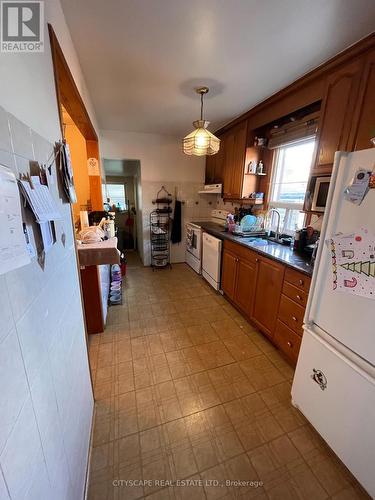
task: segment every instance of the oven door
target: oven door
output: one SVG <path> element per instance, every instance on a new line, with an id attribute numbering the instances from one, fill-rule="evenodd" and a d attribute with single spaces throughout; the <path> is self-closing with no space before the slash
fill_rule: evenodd
<path id="1" fill-rule="evenodd" d="M 186 225 L 186 234 L 187 232 L 186 241 L 186 248 L 187 252 L 191 253 L 196 259 L 201 260 L 202 238 L 202 231 L 200 227 L 194 224 L 190 223 Z"/>
<path id="2" fill-rule="evenodd" d="M 186 224 L 186 251 L 192 254 L 196 259 L 201 260 L 202 250 L 202 229 L 194 224 Z"/>

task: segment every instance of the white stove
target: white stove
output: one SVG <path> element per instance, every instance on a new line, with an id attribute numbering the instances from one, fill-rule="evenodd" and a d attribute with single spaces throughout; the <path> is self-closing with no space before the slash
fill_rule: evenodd
<path id="1" fill-rule="evenodd" d="M 203 241 L 207 240 L 207 233 L 204 233 L 206 235 L 203 239 L 203 230 L 200 223 L 207 222 L 213 222 L 220 225 L 224 228 L 226 219 L 229 212 L 222 210 L 215 210 L 217 209 L 211 211 L 211 215 L 210 219 L 204 218 L 206 219 L 195 220 L 186 224 L 186 255 L 185 262 L 200 275 L 202 273 L 207 280 L 207 273 L 205 264 L 202 270 L 202 262 L 204 258 L 202 255 L 203 251 Z M 221 246 L 220 248 L 220 261 L 221 259 Z M 216 277 L 217 279 L 217 273 L 214 273 Z M 210 236 L 211 240 L 214 237 Z M 222 241 L 215 239 L 216 240 L 221 242 Z"/>

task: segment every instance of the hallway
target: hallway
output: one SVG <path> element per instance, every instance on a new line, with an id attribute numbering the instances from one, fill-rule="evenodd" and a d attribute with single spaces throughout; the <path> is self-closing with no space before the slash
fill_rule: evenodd
<path id="1" fill-rule="evenodd" d="M 269 342 L 242 318 L 230 304 L 184 264 L 177 264 L 170 270 L 154 272 L 149 268 L 130 266 L 125 284 L 123 306 L 110 307 L 108 325 L 104 334 L 90 336 L 90 359 L 96 402 L 96 412 L 88 500 L 136 499 L 145 497 L 158 500 L 200 498 L 312 499 L 334 498 L 338 500 L 367 498 L 354 479 L 290 402 L 290 391 L 293 371 Z M 175 483 L 186 478 L 193 480 L 189 485 Z M 244 481 L 241 487 L 233 481 Z"/>

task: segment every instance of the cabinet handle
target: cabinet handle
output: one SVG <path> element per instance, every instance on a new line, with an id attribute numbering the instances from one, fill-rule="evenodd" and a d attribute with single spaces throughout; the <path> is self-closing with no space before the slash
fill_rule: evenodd
<path id="1" fill-rule="evenodd" d="M 287 344 L 289 348 L 292 348 L 293 346 L 292 342 L 288 341 Z"/>
<path id="2" fill-rule="evenodd" d="M 297 322 L 297 318 L 294 316 L 292 316 L 293 321 Z"/>
<path id="3" fill-rule="evenodd" d="M 299 283 L 300 285 L 304 285 L 304 281 L 301 279 L 300 278 Z"/>
<path id="4" fill-rule="evenodd" d="M 255 262 L 259 262 L 259 258 L 257 258 L 256 257 Z"/>
<path id="5" fill-rule="evenodd" d="M 298 300 L 302 300 L 302 297 L 300 295 L 296 295 L 296 297 Z"/>

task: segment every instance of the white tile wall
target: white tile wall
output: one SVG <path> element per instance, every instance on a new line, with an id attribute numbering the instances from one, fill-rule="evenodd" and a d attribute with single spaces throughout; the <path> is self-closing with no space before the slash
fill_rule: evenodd
<path id="1" fill-rule="evenodd" d="M 45 266 L 42 270 L 35 258 L 31 264 L 0 277 L 0 500 L 28 499 L 81 500 L 83 496 L 93 407 L 93 401 L 84 333 L 84 328 L 70 211 L 69 205 L 60 199 L 57 182 L 51 189 L 64 219 L 55 223 L 57 242 L 46 256 Z M 21 122 L 0 107 L 0 162 L 13 169 L 16 174 L 29 171 L 29 160 L 46 161 L 52 152 L 52 145 Z M 27 210 L 25 214 L 26 221 L 31 221 L 31 217 Z M 66 237 L 65 247 L 61 239 L 63 232 Z"/>
<path id="2" fill-rule="evenodd" d="M 158 182 L 142 181 L 143 220 L 144 261 L 144 265 L 150 265 L 150 228 L 149 219 L 151 211 L 157 207 L 152 204 L 152 200 L 156 198 L 156 194 L 160 190 L 162 185 L 171 193 L 174 201 L 175 188 L 177 188 L 177 198 L 185 203 L 182 206 L 182 240 L 180 244 L 171 244 L 171 263 L 185 262 L 185 223 L 197 218 L 210 218 L 210 213 L 212 209 L 216 208 L 216 196 L 199 195 L 198 192 L 203 187 L 203 183 L 181 182 Z M 174 208 L 174 202 L 171 207 Z"/>
<path id="3" fill-rule="evenodd" d="M 16 332 L 13 328 L 0 345 L 0 385 L 1 389 L 0 394 L 1 407 L 0 416 L 0 453 L 2 452 L 7 441 L 16 423 L 25 401 L 29 394 L 29 390 L 21 352 Z"/>
<path id="4" fill-rule="evenodd" d="M 4 478 L 1 471 L 0 472 L 0 499 L 3 500 L 9 500 L 9 496 L 7 488 L 5 483 Z"/>

